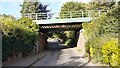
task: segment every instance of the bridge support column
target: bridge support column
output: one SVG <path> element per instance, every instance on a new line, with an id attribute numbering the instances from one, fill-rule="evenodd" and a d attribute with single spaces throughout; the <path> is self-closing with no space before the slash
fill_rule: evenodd
<path id="1" fill-rule="evenodd" d="M 39 38 L 37 42 L 36 43 L 36 51 L 37 53 L 42 51 L 46 48 L 47 42 L 47 35 L 44 33 L 40 32 L 39 34 Z"/>
<path id="2" fill-rule="evenodd" d="M 83 56 L 84 56 L 85 52 L 85 37 L 82 32 L 84 32 L 84 30 L 82 28 L 79 33 L 79 38 L 77 43 L 77 47 L 80 51 L 80 55 Z"/>

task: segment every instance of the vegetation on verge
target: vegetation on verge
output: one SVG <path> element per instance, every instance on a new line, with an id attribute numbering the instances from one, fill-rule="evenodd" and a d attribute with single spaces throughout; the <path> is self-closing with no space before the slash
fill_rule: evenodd
<path id="1" fill-rule="evenodd" d="M 24 54 L 22 55 L 25 56 L 33 51 L 33 48 L 38 37 L 39 28 L 38 25 L 35 24 L 31 19 L 25 18 L 21 18 L 18 20 L 17 21 L 14 17 L 6 15 L 1 15 L 0 17 L 0 21 L 2 24 L 1 29 L 2 27 L 2 42 L 3 40 L 2 45 L 2 57 L 3 61 L 7 60 L 9 58 L 7 57 L 12 57 L 14 55 L 19 55 L 20 53 Z"/>
<path id="2" fill-rule="evenodd" d="M 89 9 L 90 10 L 107 10 L 112 9 L 112 11 L 108 13 L 105 13 L 95 20 L 94 20 L 89 23 L 83 23 L 83 29 L 85 30 L 84 34 L 86 37 L 87 42 L 86 42 L 85 46 L 86 50 L 86 53 L 90 55 L 91 58 L 95 60 L 95 62 L 99 62 L 104 63 L 111 66 L 115 66 L 120 65 L 120 61 L 119 60 L 120 54 L 117 53 L 120 51 L 120 45 L 118 45 L 118 41 L 120 41 L 118 37 L 120 29 L 120 25 L 119 27 L 120 21 L 120 11 L 119 13 L 120 7 L 120 1 L 117 6 L 113 5 L 116 3 L 92 3 L 86 4 L 75 2 L 67 2 L 62 6 L 60 14 L 61 13 L 62 13 L 70 15 L 70 13 L 66 13 L 66 11 L 73 11 Z M 36 41 L 38 37 L 39 27 L 39 26 L 34 23 L 31 19 L 25 18 L 23 17 L 18 20 L 17 21 L 14 17 L 6 15 L 0 15 L 0 22 L 3 24 L 0 26 L 2 29 L 2 50 L 3 54 L 2 57 L 3 61 L 7 60 L 8 57 L 12 57 L 13 55 L 17 55 L 21 52 L 24 56 L 28 54 L 32 51 Z M 22 8 L 21 13 L 31 13 L 48 12 L 50 11 L 46 9 L 48 5 L 41 5 L 41 3 L 37 2 L 24 2 L 22 6 L 21 4 Z M 57 31 L 59 32 L 50 33 L 53 34 L 53 37 L 63 38 L 64 43 L 65 43 L 68 45 L 73 45 L 76 41 L 75 42 L 74 32 L 70 31 L 65 31 L 61 32 Z M 64 16 L 64 18 L 67 18 L 67 16 Z M 76 17 L 76 15 L 74 15 L 72 16 Z M 62 18 L 62 15 L 59 16 Z"/>
<path id="3" fill-rule="evenodd" d="M 117 61 L 119 60 L 118 51 L 120 46 L 118 44 L 118 40 L 119 42 L 118 36 L 120 29 L 119 24 L 120 18 L 120 14 L 119 9 L 120 11 L 120 5 L 118 5 L 114 7 L 111 11 L 111 12 L 104 14 L 97 19 L 92 21 L 89 23 L 83 23 L 83 29 L 85 30 L 84 34 L 86 37 L 87 41 L 85 45 L 86 47 L 86 53 L 90 55 L 91 58 L 97 62 L 105 63 L 106 64 L 111 66 L 115 66 L 120 65 L 120 62 Z"/>
<path id="4" fill-rule="evenodd" d="M 3 40 L 2 45 L 2 60 L 5 61 L 10 57 L 12 57 L 12 56 L 20 54 L 20 53 L 24 55 L 22 56 L 25 56 L 33 51 L 34 46 L 36 41 L 38 40 L 39 26 L 40 25 L 37 25 L 34 21 L 33 23 L 32 19 L 27 18 L 23 17 L 17 20 L 12 16 L 8 15 L 0 15 L 0 21 L 2 25 L 0 26 L 2 29 L 2 42 Z M 49 5 L 44 5 L 39 2 L 39 0 L 36 0 L 32 2 L 29 0 L 25 1 L 27 0 L 24 0 L 22 5 L 20 5 L 22 8 L 20 12 L 20 13 L 24 14 L 25 13 L 37 13 L 44 12 L 46 13 L 50 11 L 51 10 L 47 10 L 47 6 Z"/>

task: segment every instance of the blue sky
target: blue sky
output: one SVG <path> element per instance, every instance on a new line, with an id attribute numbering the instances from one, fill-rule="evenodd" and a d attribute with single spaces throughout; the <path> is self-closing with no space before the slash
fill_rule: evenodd
<path id="1" fill-rule="evenodd" d="M 0 0 L 0 14 L 5 14 L 14 16 L 15 18 L 19 18 L 20 16 L 20 11 L 21 9 L 20 4 L 22 4 L 23 0 L 8 0 L 10 1 L 6 0 Z M 54 12 L 56 11 L 56 12 L 60 10 L 63 4 L 69 1 L 75 1 L 87 3 L 91 1 L 92 0 L 40 0 L 41 3 L 45 4 L 49 4 L 48 9 L 51 9 L 53 13 Z"/>

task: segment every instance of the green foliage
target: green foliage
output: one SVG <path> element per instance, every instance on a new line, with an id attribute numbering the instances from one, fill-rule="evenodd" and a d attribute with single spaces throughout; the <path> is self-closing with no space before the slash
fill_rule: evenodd
<path id="1" fill-rule="evenodd" d="M 99 18 L 95 20 L 94 20 L 90 23 L 83 23 L 82 25 L 84 30 L 85 28 L 86 32 L 84 32 L 85 36 L 87 36 L 87 39 L 89 39 L 94 36 L 102 36 L 100 35 L 104 34 L 108 35 L 106 34 L 111 35 L 115 37 L 119 36 L 118 35 L 118 29 L 119 27 L 118 22 L 118 18 L 111 16 L 107 16 L 105 15 L 107 14 L 103 15 Z"/>
<path id="2" fill-rule="evenodd" d="M 48 33 L 48 35 L 54 38 L 59 38 L 63 40 L 63 43 L 68 44 L 66 45 L 73 47 L 71 46 L 75 46 L 76 42 L 75 40 L 76 40 L 75 36 L 74 31 L 64 31 L 58 32 L 60 31 L 56 31 L 54 32 Z M 51 34 L 52 34 L 52 35 L 51 36 Z"/>
<path id="3" fill-rule="evenodd" d="M 72 31 L 67 31 L 63 32 L 65 33 L 67 38 L 69 38 L 69 39 L 73 37 L 74 32 Z"/>
<path id="4" fill-rule="evenodd" d="M 24 14 L 25 13 L 36 13 L 45 12 L 49 12 L 51 10 L 47 10 L 47 6 L 49 5 L 44 5 L 39 2 L 39 0 L 35 0 L 31 2 L 31 0 L 26 0 L 28 1 L 24 0 L 22 6 L 21 4 L 22 10 L 20 12 Z"/>
<path id="5" fill-rule="evenodd" d="M 71 39 L 67 39 L 65 42 L 66 45 L 70 46 Z"/>
<path id="6" fill-rule="evenodd" d="M 77 41 L 76 42 L 75 33 L 74 31 L 66 31 L 64 32 L 66 36 L 65 44 L 70 45 L 68 46 L 74 47 L 75 46 Z"/>
<path id="7" fill-rule="evenodd" d="M 116 44 L 118 40 L 119 39 L 115 40 L 114 39 L 118 38 L 119 31 L 120 31 L 119 23 L 120 17 L 119 19 L 120 15 L 118 14 L 120 14 L 118 9 L 120 9 L 119 5 L 117 6 L 113 9 L 112 10 L 111 12 L 107 13 L 106 13 L 102 15 L 98 18 L 97 19 L 92 21 L 89 23 L 83 23 L 82 26 L 83 24 L 83 29 L 85 30 L 84 34 L 86 37 L 87 41 L 85 45 L 86 53 L 88 53 L 92 58 L 98 62 L 102 62 L 103 63 L 105 62 L 112 66 L 118 65 L 119 61 L 118 64 L 116 61 L 118 60 L 118 52 L 117 54 L 118 49 L 118 45 Z"/>
<path id="8" fill-rule="evenodd" d="M 59 32 L 61 31 L 52 31 L 54 32 L 49 32 L 46 34 L 50 37 L 55 38 L 59 38 L 65 40 L 66 38 L 64 31 Z"/>
<path id="9" fill-rule="evenodd" d="M 18 20 L 15 20 L 14 17 L 9 16 L 5 15 L 1 16 L 0 15 L 0 20 L 2 24 L 1 29 L 2 27 L 2 35 L 3 33 L 2 39 L 3 43 L 2 41 L 2 48 L 3 56 L 2 54 L 3 58 L 2 56 L 3 61 L 7 60 L 8 57 L 12 57 L 13 55 L 17 55 L 19 53 L 23 53 L 25 55 L 29 53 L 33 50 L 33 46 L 34 46 L 36 41 L 38 37 L 38 33 L 39 31 L 38 24 L 37 26 L 34 22 L 33 23 L 31 19 L 26 18 L 22 18 Z"/>
<path id="10" fill-rule="evenodd" d="M 97 61 L 97 62 L 101 62 L 102 60 L 102 50 L 101 52 L 102 48 L 103 43 L 104 43 L 109 39 L 108 35 L 107 37 L 103 36 L 99 37 L 94 37 L 90 39 L 86 42 L 85 47 L 87 53 L 90 54 L 90 55 L 92 58 L 93 59 Z M 107 39 L 106 40 L 106 38 L 107 38 Z"/>
<path id="11" fill-rule="evenodd" d="M 61 36 L 58 34 L 53 34 L 54 39 L 55 38 L 59 38 Z"/>
<path id="12" fill-rule="evenodd" d="M 85 4 L 80 2 L 76 2 L 70 1 L 72 2 L 68 2 L 63 5 L 60 13 L 60 18 L 69 18 L 70 17 L 70 13 L 71 14 L 73 18 L 76 17 L 77 17 L 77 13 L 80 13 L 81 11 L 79 10 L 85 9 L 85 5 L 84 7 Z M 71 13 L 67 11 L 74 11 L 72 12 Z M 78 11 L 79 12 L 75 13 L 73 12 L 76 11 L 74 12 Z"/>
<path id="13" fill-rule="evenodd" d="M 82 6 L 86 4 L 80 2 L 76 2 L 70 1 L 72 2 L 68 2 L 63 5 L 61 11 L 68 11 L 79 10 L 84 9 L 84 6 Z"/>
<path id="14" fill-rule="evenodd" d="M 118 39 L 114 39 L 114 38 L 110 40 L 104 44 L 103 45 L 102 49 L 103 57 L 103 61 L 111 65 L 112 66 L 117 66 L 118 64 Z"/>
<path id="15" fill-rule="evenodd" d="M 108 10 L 112 8 L 115 4 L 115 2 L 92 2 L 88 3 L 86 8 L 92 10 Z"/>
<path id="16" fill-rule="evenodd" d="M 22 6 L 21 4 L 22 10 L 19 12 L 24 13 L 35 13 L 40 3 L 39 4 L 38 0 L 33 1 L 35 2 L 28 2 L 31 0 L 25 1 L 27 0 L 24 0 Z"/>

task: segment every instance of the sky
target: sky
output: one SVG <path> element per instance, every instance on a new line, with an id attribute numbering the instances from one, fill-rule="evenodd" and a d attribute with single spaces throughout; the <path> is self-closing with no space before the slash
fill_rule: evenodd
<path id="1" fill-rule="evenodd" d="M 19 18 L 20 16 L 20 11 L 21 9 L 20 4 L 24 3 L 23 2 L 23 0 L 0 0 L 0 14 L 5 14 L 14 16 L 15 18 Z M 77 2 L 75 1 L 80 2 L 87 3 L 91 1 L 92 0 L 41 0 L 39 1 L 43 4 L 48 4 L 49 5 L 47 9 L 53 10 L 51 11 L 54 12 L 60 11 L 61 8 L 64 3 L 71 1 L 73 1 Z"/>

